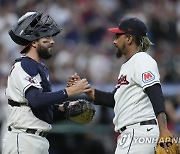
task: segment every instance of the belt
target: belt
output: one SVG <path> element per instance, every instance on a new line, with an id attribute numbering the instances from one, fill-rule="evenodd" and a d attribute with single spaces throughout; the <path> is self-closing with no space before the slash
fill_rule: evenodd
<path id="1" fill-rule="evenodd" d="M 42 137 L 47 137 L 48 133 L 49 132 L 43 132 L 45 131 L 38 132 L 38 130 L 36 129 L 29 129 L 29 128 L 24 131 L 27 133 L 34 134 L 38 135 Z M 8 127 L 8 131 L 12 131 L 12 129 L 9 125 Z"/>
<path id="2" fill-rule="evenodd" d="M 12 107 L 16 106 L 17 107 L 23 106 L 27 106 L 29 105 L 25 102 L 21 103 L 11 100 L 8 99 L 8 104 L 12 106 Z"/>
<path id="3" fill-rule="evenodd" d="M 157 123 L 155 119 L 150 120 L 145 121 L 138 123 L 141 125 L 157 125 Z M 121 133 L 127 129 L 127 126 L 122 127 L 119 131 L 119 133 Z M 130 126 L 131 126 L 131 125 L 130 124 Z"/>

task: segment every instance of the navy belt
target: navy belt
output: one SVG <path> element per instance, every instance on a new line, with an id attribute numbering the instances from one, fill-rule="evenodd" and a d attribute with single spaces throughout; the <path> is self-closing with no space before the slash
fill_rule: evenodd
<path id="1" fill-rule="evenodd" d="M 47 137 L 48 134 L 48 132 L 44 132 L 44 131 L 39 132 L 37 131 L 37 129 L 29 129 L 30 128 L 26 129 L 26 131 L 25 131 L 26 133 L 30 133 L 30 134 L 36 134 L 42 137 Z M 10 126 L 8 126 L 8 131 L 12 131 L 12 128 Z M 38 133 L 37 133 L 38 132 Z"/>
<path id="2" fill-rule="evenodd" d="M 157 125 L 157 123 L 155 119 L 150 120 L 145 121 L 138 123 L 141 125 Z M 127 129 L 127 126 L 125 126 L 121 128 L 119 132 L 121 133 Z"/>

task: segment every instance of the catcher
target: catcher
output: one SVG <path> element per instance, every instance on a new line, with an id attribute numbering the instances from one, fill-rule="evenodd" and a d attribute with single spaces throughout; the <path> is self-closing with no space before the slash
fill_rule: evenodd
<path id="1" fill-rule="evenodd" d="M 45 15 L 41 13 L 37 12 L 28 12 L 20 18 L 17 23 L 9 32 L 9 34 L 14 42 L 25 47 L 20 53 L 24 55 L 20 58 L 16 59 L 8 78 L 6 93 L 8 100 L 8 108 L 9 112 L 7 126 L 8 130 L 4 136 L 2 154 L 48 154 L 49 143 L 46 137 L 49 131 L 52 127 L 51 125 L 53 122 L 56 115 L 63 111 L 64 107 L 63 103 L 68 97 L 78 95 L 83 93 L 89 91 L 90 87 L 85 78 L 77 82 L 74 86 L 65 88 L 52 93 L 51 87 L 51 83 L 49 79 L 49 73 L 47 67 L 42 62 L 43 59 L 47 59 L 51 58 L 52 54 L 52 50 L 54 43 L 53 36 L 55 36 L 61 31 L 58 27 L 56 23 L 49 15 Z M 89 111 L 87 106 L 82 108 L 88 113 Z M 91 120 L 93 114 L 87 114 L 91 116 L 89 120 L 86 116 L 86 121 Z M 69 111 L 70 115 L 72 110 L 72 105 L 71 107 L 67 107 Z"/>

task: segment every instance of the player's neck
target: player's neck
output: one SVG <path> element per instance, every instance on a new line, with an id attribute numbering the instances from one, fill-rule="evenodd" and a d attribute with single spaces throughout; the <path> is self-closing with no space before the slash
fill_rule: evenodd
<path id="1" fill-rule="evenodd" d="M 36 51 L 35 50 L 31 50 L 25 55 L 31 58 L 37 62 L 39 63 L 40 61 L 40 59 Z"/>
<path id="2" fill-rule="evenodd" d="M 128 61 L 133 55 L 137 53 L 138 49 L 137 47 L 132 47 L 128 49 L 125 55 L 126 61 Z"/>

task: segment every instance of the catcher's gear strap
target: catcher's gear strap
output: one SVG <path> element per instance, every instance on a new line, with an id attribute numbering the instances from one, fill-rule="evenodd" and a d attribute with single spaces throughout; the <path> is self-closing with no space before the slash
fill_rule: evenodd
<path id="1" fill-rule="evenodd" d="M 162 92 L 161 86 L 160 84 L 156 84 L 154 85 L 149 87 L 145 89 L 145 91 L 150 99 L 156 116 L 157 117 L 159 113 L 164 112 L 165 114 L 165 107 L 164 100 Z"/>
<path id="2" fill-rule="evenodd" d="M 114 95 L 114 94 L 110 92 L 106 92 L 95 89 L 95 97 L 94 104 L 97 105 L 101 105 L 113 108 L 115 104 Z"/>

